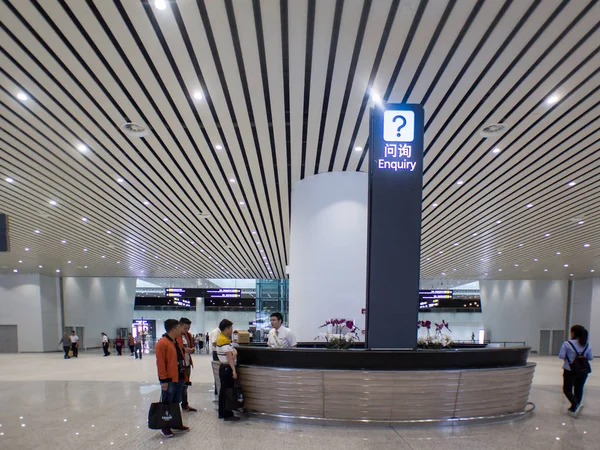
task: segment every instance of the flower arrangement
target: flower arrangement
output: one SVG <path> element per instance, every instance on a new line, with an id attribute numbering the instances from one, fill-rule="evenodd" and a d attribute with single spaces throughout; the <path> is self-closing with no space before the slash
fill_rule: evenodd
<path id="1" fill-rule="evenodd" d="M 417 325 L 417 329 L 424 328 L 427 330 L 427 336 L 418 338 L 417 344 L 418 348 L 433 349 L 450 348 L 453 342 L 451 338 L 448 334 L 442 333 L 445 328 L 451 333 L 448 323 L 443 320 L 439 323 L 434 324 L 435 326 L 435 336 L 430 335 L 430 331 L 432 323 L 429 321 L 418 321 Z"/>
<path id="2" fill-rule="evenodd" d="M 359 329 L 355 324 L 353 320 L 341 319 L 330 319 L 318 328 L 331 327 L 331 331 L 317 337 L 315 340 L 325 339 L 326 343 L 326 348 L 339 349 L 347 349 L 351 347 L 354 341 L 360 340 L 358 333 Z"/>

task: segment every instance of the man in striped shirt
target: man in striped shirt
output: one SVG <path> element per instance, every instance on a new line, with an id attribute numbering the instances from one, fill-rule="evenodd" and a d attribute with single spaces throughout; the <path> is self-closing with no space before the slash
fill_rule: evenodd
<path id="1" fill-rule="evenodd" d="M 235 416 L 232 410 L 227 409 L 226 398 L 226 393 L 227 389 L 233 388 L 237 377 L 236 365 L 237 363 L 237 351 L 233 346 L 231 340 L 233 329 L 233 323 L 227 319 L 223 319 L 219 325 L 220 333 L 216 341 L 217 355 L 220 363 L 219 372 L 220 385 L 218 405 L 218 417 L 227 421 L 239 421 L 239 417 Z"/>

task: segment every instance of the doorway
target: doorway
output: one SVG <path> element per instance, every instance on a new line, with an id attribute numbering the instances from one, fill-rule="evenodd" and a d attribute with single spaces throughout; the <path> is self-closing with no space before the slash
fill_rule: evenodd
<path id="1" fill-rule="evenodd" d="M 0 325 L 0 353 L 18 353 L 18 332 L 17 325 Z"/>
<path id="2" fill-rule="evenodd" d="M 552 340 L 551 355 L 553 355 L 557 356 L 559 353 L 561 348 L 564 341 L 565 334 L 564 330 L 553 330 L 552 333 Z"/>
<path id="3" fill-rule="evenodd" d="M 549 355 L 550 353 L 551 331 L 549 330 L 540 330 L 539 356 L 540 355 Z"/>

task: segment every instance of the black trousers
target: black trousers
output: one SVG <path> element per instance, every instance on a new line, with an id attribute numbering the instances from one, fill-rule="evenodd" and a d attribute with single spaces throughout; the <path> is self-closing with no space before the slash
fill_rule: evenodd
<path id="1" fill-rule="evenodd" d="M 68 354 L 71 347 L 69 346 L 63 346 L 64 356 L 65 359 L 68 359 L 69 358 Z"/>
<path id="2" fill-rule="evenodd" d="M 116 348 L 118 355 L 122 355 L 122 346 L 116 346 Z"/>
<path id="3" fill-rule="evenodd" d="M 73 353 L 73 356 L 77 358 L 78 356 L 78 347 L 77 343 L 72 343 L 71 345 L 71 349 Z"/>
<path id="4" fill-rule="evenodd" d="M 219 369 L 220 388 L 219 392 L 218 401 L 218 414 L 219 418 L 226 418 L 231 417 L 234 415 L 232 410 L 227 410 L 226 399 L 226 389 L 234 387 L 233 371 L 229 365 L 222 364 Z"/>
<path id="5" fill-rule="evenodd" d="M 584 390 L 584 386 L 587 379 L 587 374 L 583 376 L 574 376 L 570 370 L 563 370 L 563 391 L 565 395 L 570 402 L 572 408 L 574 408 L 581 403 L 583 396 Z"/>
<path id="6" fill-rule="evenodd" d="M 102 346 L 104 352 L 104 356 L 106 356 L 110 355 L 109 348 L 109 344 L 107 343 L 103 343 Z"/>
<path id="7" fill-rule="evenodd" d="M 130 353 L 131 351 L 131 356 L 135 355 L 134 354 L 134 345 L 129 345 Z"/>
<path id="8" fill-rule="evenodd" d="M 139 359 L 142 359 L 142 353 L 143 355 L 142 347 L 140 346 L 136 346 L 135 349 L 135 358 L 138 359 L 138 355 L 139 355 Z"/>

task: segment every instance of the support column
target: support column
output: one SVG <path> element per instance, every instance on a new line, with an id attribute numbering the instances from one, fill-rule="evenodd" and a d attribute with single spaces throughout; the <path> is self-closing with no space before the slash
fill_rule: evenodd
<path id="1" fill-rule="evenodd" d="M 321 174 L 299 181 L 292 190 L 289 275 L 290 279 L 289 324 L 299 341 L 313 341 L 318 334 L 327 330 L 318 328 L 328 319 L 333 318 L 355 319 L 358 328 L 365 329 L 362 311 L 365 307 L 366 287 L 367 232 L 367 174 L 354 172 L 334 172 Z"/>

